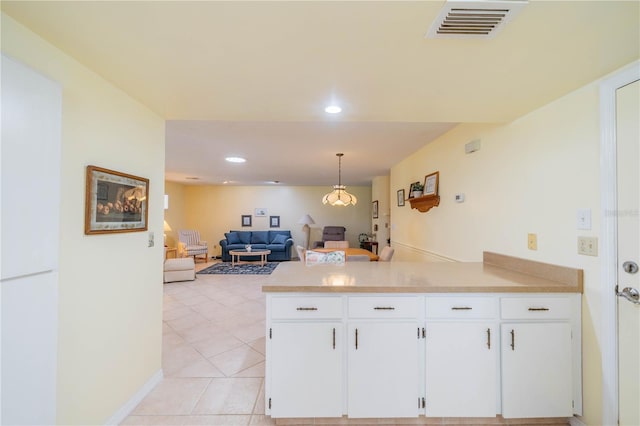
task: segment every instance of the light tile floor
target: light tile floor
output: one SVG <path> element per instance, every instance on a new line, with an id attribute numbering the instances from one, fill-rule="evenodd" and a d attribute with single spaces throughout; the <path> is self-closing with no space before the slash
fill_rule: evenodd
<path id="1" fill-rule="evenodd" d="M 121 425 L 230 425 L 275 425 L 276 421 L 264 415 L 265 296 L 261 291 L 262 275 L 197 275 L 196 281 L 164 284 L 162 369 L 165 378 L 134 410 Z M 567 424 L 566 419 L 546 419 L 506 420 L 499 417 L 490 419 L 428 418 L 414 419 L 281 419 L 278 424 L 289 425 L 312 424 L 341 424 L 375 425 L 412 424 L 467 425 L 554 425 Z M 195 264 L 197 271 L 213 264 L 200 262 Z"/>
<path id="2" fill-rule="evenodd" d="M 121 425 L 275 425 L 274 421 L 264 415 L 265 298 L 261 290 L 262 275 L 198 275 L 195 281 L 164 284 L 163 329 L 163 351 L 162 364 L 164 379 L 134 410 Z M 199 262 L 195 265 L 197 271 L 212 264 Z"/>

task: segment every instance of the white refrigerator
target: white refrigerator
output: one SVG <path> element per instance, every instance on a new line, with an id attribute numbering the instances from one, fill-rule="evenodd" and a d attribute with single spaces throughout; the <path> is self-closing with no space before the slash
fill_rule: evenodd
<path id="1" fill-rule="evenodd" d="M 1 386 L 0 425 L 56 424 L 56 384 L 58 317 L 58 270 L 60 199 L 60 162 L 62 89 L 59 85 L 9 57 L 2 55 L 1 70 L 1 189 L 0 222 L 1 345 L 0 362 Z"/>

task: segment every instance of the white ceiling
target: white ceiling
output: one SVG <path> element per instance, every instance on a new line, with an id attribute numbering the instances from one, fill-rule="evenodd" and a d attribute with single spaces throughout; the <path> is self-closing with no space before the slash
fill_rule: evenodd
<path id="1" fill-rule="evenodd" d="M 337 152 L 343 152 L 343 184 L 368 184 L 373 176 L 387 174 L 391 166 L 459 122 L 505 122 L 517 118 L 640 57 L 640 1 L 533 1 L 492 40 L 436 40 L 423 37 L 444 3 L 442 1 L 226 1 L 128 1 L 68 2 L 2 1 L 2 10 L 167 119 L 166 178 L 184 183 L 187 176 L 198 176 L 201 183 L 261 184 L 275 179 L 285 184 L 329 185 L 337 183 Z M 234 153 L 248 158 L 244 165 L 226 165 L 221 158 Z M 333 101 L 343 106 L 343 113 L 329 118 L 322 108 Z"/>

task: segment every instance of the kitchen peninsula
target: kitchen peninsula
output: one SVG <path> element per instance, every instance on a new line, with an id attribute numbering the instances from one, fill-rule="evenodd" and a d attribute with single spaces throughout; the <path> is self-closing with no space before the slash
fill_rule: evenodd
<path id="1" fill-rule="evenodd" d="M 267 296 L 265 401 L 267 414 L 275 418 L 382 418 L 410 418 L 443 417 L 566 418 L 582 412 L 581 353 L 581 312 L 582 270 L 574 269 L 485 252 L 482 262 L 354 262 L 343 265 L 324 265 L 306 266 L 300 262 L 282 263 L 266 281 L 262 287 Z"/>

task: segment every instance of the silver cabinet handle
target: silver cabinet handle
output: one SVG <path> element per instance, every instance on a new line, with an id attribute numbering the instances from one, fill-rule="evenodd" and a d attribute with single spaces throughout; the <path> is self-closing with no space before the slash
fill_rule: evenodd
<path id="1" fill-rule="evenodd" d="M 490 328 L 487 328 L 486 333 L 487 331 L 487 346 L 490 351 L 491 348 L 491 332 Z"/>
<path id="2" fill-rule="evenodd" d="M 336 346 L 336 330 L 337 329 L 333 328 L 333 350 L 335 350 Z"/>
<path id="3" fill-rule="evenodd" d="M 395 307 L 377 307 L 379 306 L 372 308 L 375 310 L 395 310 Z"/>
<path id="4" fill-rule="evenodd" d="M 511 346 L 513 352 L 515 349 L 515 331 L 512 329 L 510 333 L 511 335 Z"/>
<path id="5" fill-rule="evenodd" d="M 471 310 L 474 308 L 470 307 L 452 307 L 451 310 Z"/>
<path id="6" fill-rule="evenodd" d="M 531 307 L 527 309 L 530 311 L 548 311 L 551 309 L 547 308 L 535 308 Z"/>
<path id="7" fill-rule="evenodd" d="M 357 351 L 358 347 L 358 330 L 356 327 L 355 332 L 355 348 Z"/>
<path id="8" fill-rule="evenodd" d="M 632 287 L 626 287 L 621 290 L 623 291 L 618 291 L 618 287 L 617 285 L 615 289 L 616 291 L 616 295 L 620 297 L 622 297 L 631 302 L 635 304 L 640 304 L 640 292 L 636 289 Z"/>
<path id="9" fill-rule="evenodd" d="M 319 308 L 311 307 L 299 307 L 295 309 L 298 311 L 317 311 L 318 309 Z"/>

